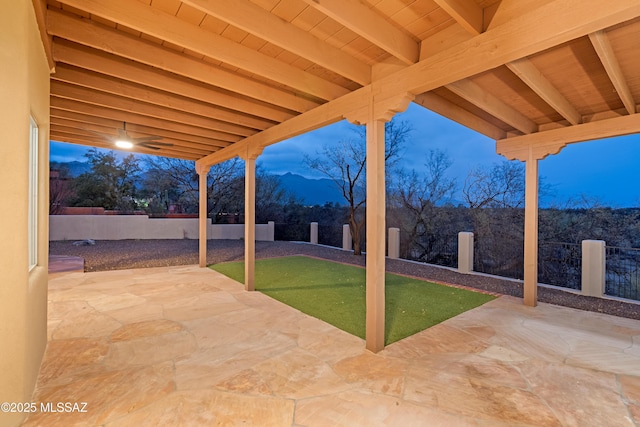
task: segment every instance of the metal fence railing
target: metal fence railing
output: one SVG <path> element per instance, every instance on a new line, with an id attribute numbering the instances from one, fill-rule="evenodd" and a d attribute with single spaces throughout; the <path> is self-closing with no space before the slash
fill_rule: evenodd
<path id="1" fill-rule="evenodd" d="M 278 223 L 274 223 L 274 239 L 277 241 L 304 241 L 308 242 L 310 238 L 310 224 L 296 224 Z"/>
<path id="2" fill-rule="evenodd" d="M 605 294 L 608 295 L 627 299 L 640 300 L 640 249 L 605 246 L 606 258 L 605 283 Z"/>
<path id="3" fill-rule="evenodd" d="M 343 230 L 343 225 L 326 225 L 318 224 L 318 243 L 324 245 L 342 248 Z"/>
<path id="4" fill-rule="evenodd" d="M 451 235 L 434 235 L 422 236 L 409 243 L 409 249 L 402 252 L 407 254 L 409 259 L 426 263 L 456 268 L 458 264 L 458 237 L 456 233 Z"/>
<path id="5" fill-rule="evenodd" d="M 516 279 L 523 279 L 523 267 L 524 257 L 522 240 L 512 240 L 500 239 L 499 243 L 488 239 L 476 239 L 474 242 L 474 271 L 494 275 Z"/>
<path id="6" fill-rule="evenodd" d="M 551 242 L 540 242 L 538 252 L 538 282 L 556 286 L 579 290 L 581 289 L 582 269 L 582 256 L 581 244 L 577 243 Z"/>

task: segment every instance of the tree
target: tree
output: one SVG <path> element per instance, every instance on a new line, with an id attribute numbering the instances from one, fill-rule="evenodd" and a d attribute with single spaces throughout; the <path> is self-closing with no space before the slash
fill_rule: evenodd
<path id="1" fill-rule="evenodd" d="M 477 255 L 474 259 L 475 269 L 482 272 L 501 275 L 507 275 L 522 274 L 523 251 L 524 215 L 524 192 L 525 188 L 524 165 L 519 162 L 505 160 L 488 167 L 479 167 L 470 171 L 466 178 L 462 191 L 463 197 L 470 210 L 473 227 Z"/>
<path id="2" fill-rule="evenodd" d="M 49 203 L 49 215 L 61 214 L 64 208 L 68 203 L 69 199 L 74 195 L 71 189 L 72 182 L 72 178 L 70 175 L 69 167 L 65 165 L 56 162 L 52 162 L 50 168 Z"/>
<path id="3" fill-rule="evenodd" d="M 172 203 L 179 205 L 185 213 L 197 213 L 199 204 L 199 178 L 193 161 L 172 158 L 154 157 L 146 161 L 147 170 L 144 185 L 145 191 L 149 198 L 149 209 L 158 213 L 166 213 Z M 208 196 L 207 211 L 208 215 L 217 221 L 226 213 L 239 213 L 243 206 L 243 200 L 242 165 L 239 159 L 235 158 L 228 161 L 212 165 L 207 176 L 207 192 Z"/>
<path id="4" fill-rule="evenodd" d="M 401 170 L 395 175 L 395 181 L 390 194 L 390 204 L 389 209 L 393 209 L 395 215 L 389 215 L 403 231 L 402 236 L 404 252 L 404 257 L 432 262 L 431 256 L 434 252 L 434 246 L 444 233 L 444 226 L 447 222 L 447 214 L 441 207 L 452 198 L 456 185 L 455 179 L 447 177 L 447 172 L 453 163 L 448 154 L 440 150 L 430 150 L 425 163 L 424 175 L 419 175 L 416 170 L 409 171 Z"/>
<path id="5" fill-rule="evenodd" d="M 75 179 L 72 186 L 75 195 L 70 202 L 70 206 L 83 206 L 102 207 L 113 210 L 134 210 L 137 206 L 135 181 L 141 170 L 137 158 L 131 154 L 119 160 L 113 151 L 104 153 L 93 148 L 85 154 L 91 167 L 90 171 L 82 174 Z"/>
<path id="6" fill-rule="evenodd" d="M 337 144 L 324 144 L 316 157 L 305 156 L 304 161 L 309 167 L 318 171 L 330 178 L 339 187 L 348 206 L 348 221 L 353 242 L 354 254 L 361 255 L 362 230 L 365 222 L 364 207 L 366 203 L 366 129 L 361 126 L 355 129 L 355 136 L 341 141 Z M 394 166 L 405 142 L 412 130 L 407 122 L 393 120 L 385 124 L 385 160 L 389 170 Z"/>

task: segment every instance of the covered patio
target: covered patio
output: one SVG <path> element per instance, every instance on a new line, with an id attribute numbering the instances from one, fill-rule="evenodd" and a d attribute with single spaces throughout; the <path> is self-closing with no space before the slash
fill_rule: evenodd
<path id="1" fill-rule="evenodd" d="M 0 212 L 4 282 L 0 290 L 0 347 L 12 350 L 0 352 L 0 402 L 29 402 L 45 348 L 37 399 L 71 400 L 94 388 L 95 423 L 130 423 L 165 416 L 197 416 L 214 402 L 226 402 L 230 418 L 257 401 L 259 417 L 276 416 L 285 425 L 334 424 L 364 421 L 407 424 L 412 414 L 469 424 L 584 424 L 592 421 L 638 423 L 638 322 L 537 304 L 538 163 L 567 144 L 640 132 L 640 62 L 640 3 L 636 0 L 414 0 L 234 0 L 232 8 L 226 0 L 35 0 L 6 3 L 0 36 L 3 142 L 0 146 L 0 188 L 6 208 Z M 206 269 L 189 268 L 72 275 L 52 279 L 47 297 L 48 185 L 48 140 L 111 148 L 116 137 L 126 137 L 133 151 L 194 160 L 200 178 L 201 222 L 206 218 L 206 176 L 211 165 L 240 155 L 246 162 L 245 289 L 253 291 L 254 250 L 255 162 L 266 146 L 341 120 L 367 125 L 367 341 L 356 341 L 221 278 Z M 384 124 L 413 102 L 494 139 L 499 154 L 526 162 L 524 305 L 507 297 L 384 350 L 385 197 Z M 230 375 L 224 378 L 201 374 L 218 360 Z M 3 424 L 19 425 L 25 413 L 0 414 Z M 224 339 L 240 341 L 219 347 L 209 339 L 211 327 Z M 200 233 L 200 268 L 206 259 L 206 234 Z M 50 341 L 47 346 L 47 299 L 51 300 Z M 295 316 L 283 325 L 279 316 Z M 238 332 L 226 338 L 224 328 Z"/>
<path id="2" fill-rule="evenodd" d="M 265 147 L 341 120 L 367 126 L 367 349 L 377 353 L 384 347 L 385 198 L 385 123 L 413 102 L 496 140 L 497 153 L 526 162 L 526 195 L 524 251 L 525 305 L 537 305 L 538 209 L 538 162 L 571 143 L 640 132 L 640 121 L 635 100 L 640 98 L 640 44 L 640 6 L 636 0 L 604 1 L 550 0 L 423 0 L 413 1 L 305 0 L 235 1 L 232 8 L 226 1 L 185 0 L 143 1 L 33 0 L 51 70 L 51 139 L 82 144 L 110 147 L 117 136 L 128 136 L 133 150 L 194 160 L 200 179 L 200 266 L 204 267 L 206 256 L 206 178 L 211 165 L 239 156 L 245 161 L 245 288 L 254 290 L 255 230 L 255 163 Z"/>
<path id="3" fill-rule="evenodd" d="M 86 413 L 36 413 L 29 417 L 23 426 L 54 425 L 77 426 L 202 425 L 311 426 L 497 426 L 506 425 L 565 426 L 610 425 L 632 427 L 640 422 L 640 321 L 540 303 L 536 308 L 523 306 L 519 299 L 505 296 L 389 346 L 377 354 L 366 351 L 362 340 L 257 292 L 246 292 L 242 285 L 211 270 L 189 266 L 84 273 L 57 273 L 50 278 L 48 332 L 49 338 L 33 402 L 87 402 Z"/>

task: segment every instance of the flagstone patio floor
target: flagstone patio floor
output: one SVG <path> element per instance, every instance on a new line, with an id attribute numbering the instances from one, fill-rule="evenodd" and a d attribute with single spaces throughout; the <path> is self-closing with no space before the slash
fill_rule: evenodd
<path id="1" fill-rule="evenodd" d="M 240 284 L 213 271 L 192 266 L 181 266 L 86 273 L 72 272 L 51 274 L 49 287 L 48 342 L 33 402 L 77 402 L 87 412 L 36 412 L 23 425 L 28 426 L 405 426 L 640 426 L 640 321 L 540 303 L 536 308 L 525 307 L 519 298 L 504 296 L 394 344 L 377 354 L 366 351 L 362 340 L 256 292 L 246 292 Z"/>

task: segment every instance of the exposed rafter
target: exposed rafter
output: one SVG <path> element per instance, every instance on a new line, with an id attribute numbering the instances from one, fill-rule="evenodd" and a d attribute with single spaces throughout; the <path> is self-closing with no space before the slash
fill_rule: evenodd
<path id="1" fill-rule="evenodd" d="M 157 119 L 148 119 L 142 116 L 128 116 L 128 118 L 136 119 L 136 123 L 127 122 L 127 129 L 133 131 L 149 135 L 158 135 L 173 140 L 178 140 L 197 144 L 209 147 L 214 150 L 226 147 L 237 141 L 225 141 L 214 138 L 215 133 L 206 133 L 207 131 L 203 129 L 205 136 L 184 132 L 190 128 L 184 125 L 165 122 L 163 127 L 154 126 L 158 124 Z M 123 120 L 116 120 L 99 116 L 73 111 L 73 104 L 67 100 L 60 100 L 64 106 L 70 109 L 51 108 L 51 122 L 61 122 L 67 126 L 75 122 L 77 127 L 84 128 L 88 126 L 92 129 L 116 129 L 122 126 Z M 116 111 L 98 107 L 87 111 L 89 113 L 99 114 L 103 112 Z"/>
<path id="2" fill-rule="evenodd" d="M 227 160 L 253 147 L 263 147 L 340 120 L 345 112 L 367 103 L 372 92 L 381 100 L 405 92 L 420 94 L 498 67 L 512 61 L 535 54 L 586 35 L 592 32 L 618 24 L 640 15 L 640 4 L 634 0 L 624 0 L 605 4 L 596 0 L 567 0 L 550 2 L 534 9 L 520 7 L 515 17 L 473 38 L 430 55 L 420 62 L 374 82 L 369 87 L 365 87 L 293 118 L 287 122 L 274 126 L 231 146 L 199 160 L 198 164 L 204 166 Z M 548 16 L 563 16 L 563 20 L 548 20 Z M 575 13 L 575 10 L 589 10 L 589 13 Z M 514 39 L 526 40 L 526 43 L 514 43 Z M 531 129 L 533 125 L 529 123 L 522 128 Z M 510 4 L 517 10 L 519 4 Z"/>
<path id="3" fill-rule="evenodd" d="M 216 17 L 234 26 L 320 65 L 362 85 L 370 84 L 371 78 L 371 68 L 367 65 L 341 50 L 286 22 L 247 0 L 233 0 L 233 7 L 229 7 L 228 0 L 183 0 L 183 2 L 203 12 Z"/>
<path id="4" fill-rule="evenodd" d="M 629 114 L 635 114 L 636 110 L 636 105 L 632 95 L 614 52 L 609 41 L 608 37 L 605 32 L 601 30 L 589 34 L 589 38 L 614 86 L 618 94 Z"/>
<path id="5" fill-rule="evenodd" d="M 66 65 L 58 65 L 56 73 L 51 77 L 55 81 L 61 81 L 136 100 L 140 100 L 152 104 L 226 122 L 235 126 L 245 126 L 249 130 L 262 130 L 274 124 L 270 121 L 250 116 L 242 116 L 203 102 L 199 102 L 185 97 L 176 95 L 128 82 L 127 81 L 90 72 Z"/>
<path id="6" fill-rule="evenodd" d="M 526 134 L 532 133 L 537 131 L 537 125 L 531 120 L 511 107 L 507 105 L 490 93 L 471 81 L 465 79 L 446 85 L 446 88 L 453 92 L 464 99 L 518 130 Z"/>
<path id="7" fill-rule="evenodd" d="M 542 74 L 527 58 L 523 58 L 506 64 L 509 69 L 513 72 L 539 96 L 573 125 L 579 124 L 583 121 L 579 112 L 569 102 Z"/>
<path id="8" fill-rule="evenodd" d="M 292 66 L 223 37 L 193 25 L 141 2 L 125 0 L 111 0 L 107 2 L 96 0 L 63 0 L 63 4 L 78 8 L 87 12 L 169 42 L 187 49 L 261 76 L 300 91 L 325 100 L 331 100 L 347 93 L 347 89 Z"/>
<path id="9" fill-rule="evenodd" d="M 474 1 L 462 0 L 434 0 L 435 3 L 443 9 L 459 23 L 465 30 L 472 34 L 477 35 L 483 32 L 483 11 Z"/>
<path id="10" fill-rule="evenodd" d="M 371 42 L 407 64 L 413 64 L 419 60 L 419 43 L 408 34 L 396 27 L 374 11 L 357 0 L 303 0 L 310 6 L 320 11 L 367 40 Z"/>
<path id="11" fill-rule="evenodd" d="M 243 139 L 241 136 L 235 135 L 197 126 L 191 126 L 187 124 L 179 122 L 172 122 L 159 118 L 138 114 L 134 112 L 98 105 L 88 102 L 84 102 L 77 99 L 70 99 L 52 96 L 50 102 L 52 111 L 59 110 L 114 120 L 121 122 L 133 122 L 156 128 L 160 128 L 165 127 L 177 131 L 215 140 L 219 140 L 231 142 L 238 142 Z"/>
<path id="12" fill-rule="evenodd" d="M 69 44 L 54 43 L 54 57 L 56 61 L 93 71 L 139 84 L 151 87 L 167 92 L 185 96 L 232 110 L 237 113 L 241 111 L 256 116 L 275 121 L 282 121 L 292 117 L 292 113 L 247 100 L 222 91 L 218 91 L 207 86 L 185 79 L 180 79 L 148 66 L 83 47 Z"/>
<path id="13" fill-rule="evenodd" d="M 595 122 L 585 123 L 579 125 L 528 135 L 509 138 L 497 141 L 496 151 L 510 159 L 526 160 L 533 150 L 534 158 L 541 159 L 548 155 L 557 153 L 568 144 L 629 134 L 640 133 L 640 114 L 634 114 Z"/>
<path id="14" fill-rule="evenodd" d="M 428 92 L 415 97 L 414 102 L 430 110 L 489 137 L 495 139 L 501 139 L 506 137 L 506 132 L 492 124 L 486 121 L 444 98 L 432 92 Z"/>
<path id="15" fill-rule="evenodd" d="M 239 136 L 248 136 L 257 132 L 250 129 L 233 124 L 169 108 L 159 106 L 137 100 L 102 92 L 93 91 L 83 87 L 67 83 L 56 81 L 51 81 L 51 94 L 54 96 L 77 100 L 87 103 L 153 117 L 167 121 L 173 121 Z"/>
<path id="16" fill-rule="evenodd" d="M 307 100 L 285 91 L 203 62 L 158 45 L 101 25 L 85 20 L 76 19 L 59 12 L 48 11 L 49 33 L 55 36 L 78 43 L 143 64 L 242 95 L 298 112 L 304 112 L 318 105 L 318 103 Z M 257 108 L 254 114 L 283 121 L 291 115 L 278 117 L 273 113 L 266 113 Z M 237 108 L 247 112 L 251 112 L 250 104 L 241 100 Z M 56 61 L 63 61 L 58 50 Z M 130 74 L 132 70 L 127 69 L 125 73 Z M 103 65 L 99 63 L 91 69 Z"/>

